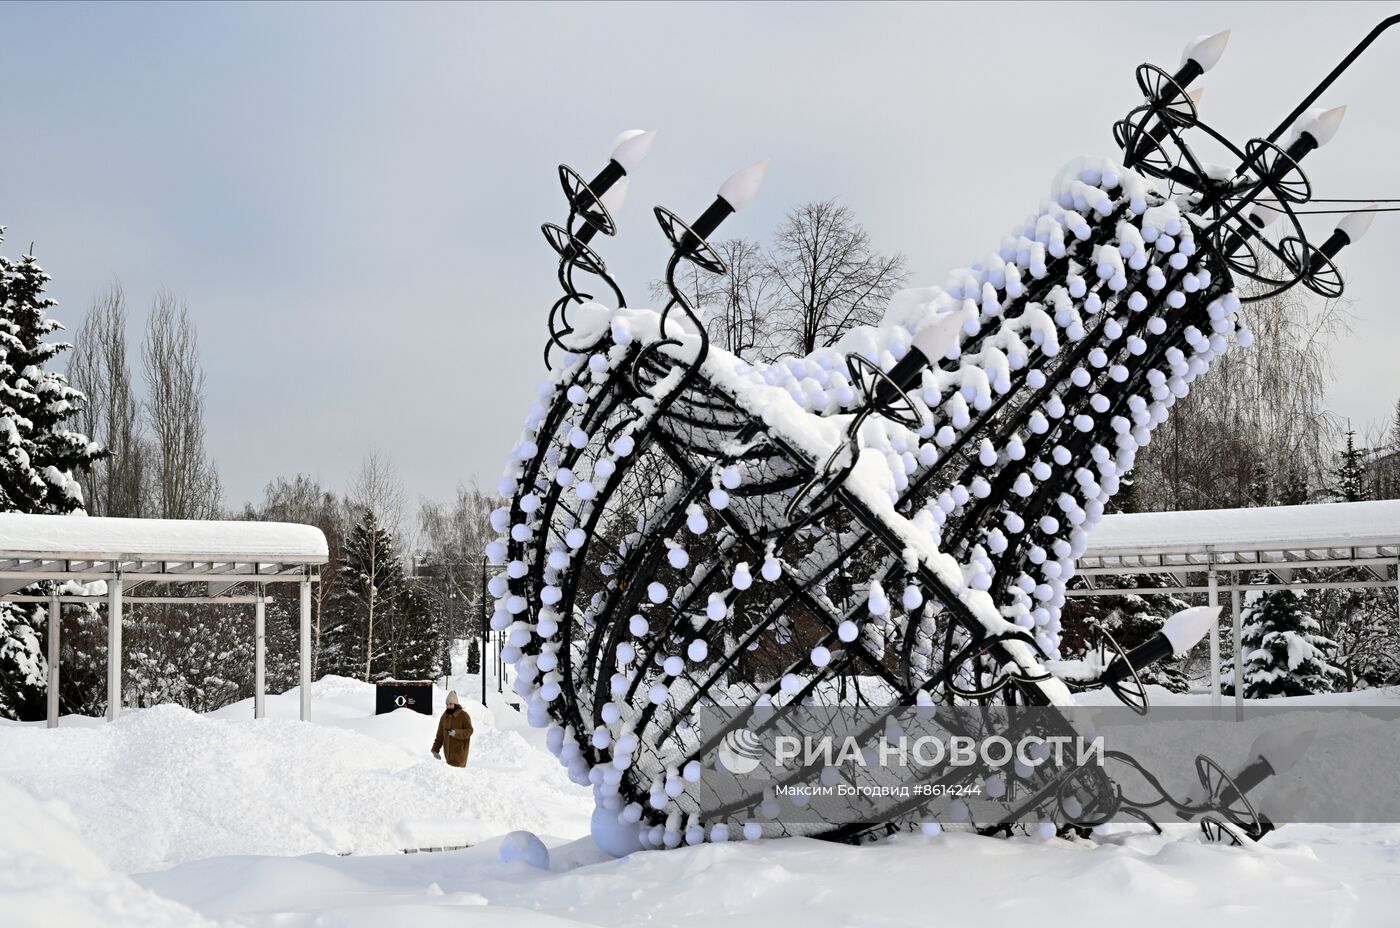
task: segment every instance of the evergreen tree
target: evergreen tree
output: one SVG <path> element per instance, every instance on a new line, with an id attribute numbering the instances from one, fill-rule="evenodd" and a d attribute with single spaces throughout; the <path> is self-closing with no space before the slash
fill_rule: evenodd
<path id="1" fill-rule="evenodd" d="M 1319 624 L 1307 607 L 1306 599 L 1290 588 L 1264 592 L 1246 606 L 1241 619 L 1245 696 L 1252 699 L 1332 692 L 1342 673 L 1328 662 L 1333 643 L 1321 634 Z M 1233 692 L 1233 675 L 1229 692 Z"/>
<path id="2" fill-rule="evenodd" d="M 390 532 L 382 527 L 373 509 L 368 507 L 345 539 L 335 584 L 326 607 L 329 628 L 323 632 L 322 672 L 355 677 L 368 681 L 389 678 L 430 679 L 440 674 L 442 665 L 442 631 L 437 612 L 422 589 L 408 580 Z"/>
<path id="3" fill-rule="evenodd" d="M 76 475 L 104 456 L 104 452 L 84 435 L 65 427 L 87 399 L 58 372 L 44 369 L 69 344 L 44 340 L 62 326 L 45 314 L 55 303 L 43 293 L 49 278 L 31 253 L 15 261 L 0 255 L 0 511 L 65 515 L 82 509 L 83 501 Z M 0 604 L 0 715 L 21 718 L 42 718 L 46 667 L 37 628 L 41 620 L 38 607 Z"/>
<path id="4" fill-rule="evenodd" d="M 368 681 L 392 676 L 393 613 L 402 605 L 405 583 L 402 563 L 395 553 L 392 537 L 381 525 L 373 510 L 366 508 L 345 539 L 334 592 L 327 606 L 329 628 L 323 632 L 324 655 L 321 672 L 356 677 Z"/>
<path id="5" fill-rule="evenodd" d="M 443 666 L 443 636 L 438 619 L 438 614 L 432 607 L 431 601 L 415 583 L 404 583 L 400 597 L 400 601 L 392 616 L 393 632 L 391 647 L 391 671 L 394 677 L 405 679 L 431 679 L 441 675 Z"/>
<path id="6" fill-rule="evenodd" d="M 1366 485 L 1366 471 L 1363 460 L 1363 450 L 1356 447 L 1354 430 L 1347 428 L 1345 449 L 1339 454 L 1338 463 L 1334 473 L 1333 495 L 1343 501 L 1359 501 L 1369 498 Z"/>

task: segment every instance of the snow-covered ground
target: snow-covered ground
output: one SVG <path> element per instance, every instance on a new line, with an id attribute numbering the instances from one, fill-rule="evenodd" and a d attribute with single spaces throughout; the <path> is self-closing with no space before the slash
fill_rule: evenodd
<path id="1" fill-rule="evenodd" d="M 1124 923 L 1181 926 L 1209 917 L 1291 926 L 1395 924 L 1400 910 L 1400 826 L 1287 826 L 1248 850 L 1203 844 L 1195 828 L 1176 825 L 1162 838 L 1127 829 L 1098 842 L 906 835 L 883 846 L 853 848 L 804 839 L 690 847 L 612 860 L 585 838 L 592 799 L 567 780 L 537 733 L 492 693 L 489 707 L 473 700 L 476 680 L 455 680 L 476 727 L 469 768 L 453 770 L 428 756 L 434 720 L 405 710 L 375 718 L 371 686 L 334 677 L 314 684 L 312 725 L 296 722 L 296 691 L 269 699 L 269 719 L 254 723 L 246 701 L 204 717 L 171 706 L 129 711 L 116 725 L 67 717 L 59 730 L 0 723 L 0 925 L 266 926 L 495 924 L 515 926 L 728 924 L 778 926 L 903 925 L 929 920 L 947 926 L 1033 923 L 1044 926 Z M 497 861 L 501 835 L 518 828 L 538 832 L 552 849 L 549 871 Z M 460 844 L 465 850 L 404 854 L 402 849 Z"/>

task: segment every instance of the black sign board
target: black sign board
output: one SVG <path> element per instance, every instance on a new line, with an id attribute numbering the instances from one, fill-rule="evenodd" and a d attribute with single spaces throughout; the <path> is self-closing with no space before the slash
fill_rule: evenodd
<path id="1" fill-rule="evenodd" d="M 408 708 L 426 715 L 433 715 L 432 699 L 433 689 L 432 681 L 413 681 L 385 680 L 376 684 L 376 715 L 388 713 L 400 708 Z"/>

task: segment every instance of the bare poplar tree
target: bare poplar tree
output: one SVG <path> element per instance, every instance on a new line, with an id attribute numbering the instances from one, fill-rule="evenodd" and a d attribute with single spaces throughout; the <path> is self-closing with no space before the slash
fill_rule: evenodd
<path id="1" fill-rule="evenodd" d="M 71 383 L 86 394 L 88 401 L 79 414 L 79 429 L 106 448 L 112 455 L 79 475 L 88 514 L 99 516 L 141 517 L 144 513 L 144 479 L 149 450 L 144 441 L 139 401 L 133 388 L 126 343 L 127 313 L 123 290 L 116 280 L 104 292 L 94 298 L 90 311 L 76 334 L 74 352 L 70 360 L 68 374 Z"/>
<path id="2" fill-rule="evenodd" d="M 197 337 L 185 303 L 168 290 L 162 290 L 155 296 L 142 348 L 142 357 L 148 394 L 145 405 L 154 445 L 151 487 L 152 512 L 162 518 L 209 518 L 218 514 L 221 494 L 218 477 L 205 449 L 204 394 L 205 375 L 199 360 Z"/>
<path id="3" fill-rule="evenodd" d="M 793 353 L 801 355 L 835 343 L 852 326 L 879 322 L 887 297 L 906 280 L 904 255 L 883 255 L 872 248 L 868 234 L 849 209 L 832 200 L 808 203 L 791 211 L 776 237 L 770 256 L 770 270 L 775 288 L 772 319 L 775 330 L 785 335 L 779 354 Z"/>

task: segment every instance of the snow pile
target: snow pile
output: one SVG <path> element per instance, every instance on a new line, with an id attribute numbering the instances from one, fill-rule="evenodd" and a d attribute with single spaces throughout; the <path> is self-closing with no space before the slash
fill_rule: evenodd
<path id="1" fill-rule="evenodd" d="M 203 917 L 134 883 L 131 879 L 116 873 L 83 841 L 59 802 L 42 803 L 0 778 L 0 915 L 0 920 L 6 927 L 67 925 L 131 925 L 194 928 L 209 924 Z"/>
<path id="2" fill-rule="evenodd" d="M 313 724 L 297 722 L 297 691 L 269 698 L 269 718 L 255 722 L 247 700 L 207 717 L 170 705 L 126 712 L 116 724 L 67 717 L 58 730 L 12 723 L 0 725 L 0 774 L 36 797 L 64 802 L 98 856 L 122 872 L 154 869 L 205 857 L 231 854 L 380 853 L 424 847 L 462 846 L 517 828 L 571 838 L 586 833 L 592 805 L 586 792 L 571 784 L 531 731 L 522 731 L 508 707 L 494 712 L 462 695 L 475 727 L 469 766 L 460 771 L 430 757 L 437 718 L 402 710 L 376 718 L 372 685 L 330 676 L 313 685 Z M 435 707 L 442 708 L 444 693 L 436 693 Z"/>

